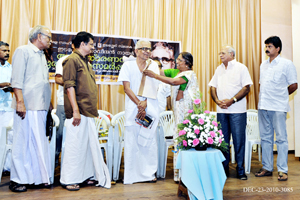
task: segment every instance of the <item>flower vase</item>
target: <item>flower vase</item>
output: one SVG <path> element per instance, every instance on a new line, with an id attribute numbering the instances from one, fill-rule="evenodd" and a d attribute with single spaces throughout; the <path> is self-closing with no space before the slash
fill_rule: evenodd
<path id="1" fill-rule="evenodd" d="M 206 145 L 198 144 L 199 145 L 195 146 L 195 150 L 199 151 L 203 151 L 207 150 L 207 145 L 205 144 Z"/>

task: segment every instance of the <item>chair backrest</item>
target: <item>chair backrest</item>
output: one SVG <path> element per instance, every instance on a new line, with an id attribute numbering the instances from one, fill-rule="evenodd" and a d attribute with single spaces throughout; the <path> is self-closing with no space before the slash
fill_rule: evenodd
<path id="1" fill-rule="evenodd" d="M 258 122 L 258 114 L 256 110 L 256 112 L 251 110 L 252 111 L 247 111 L 247 122 L 246 131 L 247 139 L 260 139 L 259 129 Z"/>
<path id="2" fill-rule="evenodd" d="M 215 118 L 213 119 L 217 120 L 217 112 L 212 112 L 214 111 L 210 112 L 210 114 Z"/>
<path id="3" fill-rule="evenodd" d="M 105 114 L 107 116 L 110 120 L 114 117 L 113 116 L 110 112 L 103 110 L 98 110 L 98 114 L 101 113 Z M 109 116 L 110 117 L 108 117 L 108 116 Z"/>
<path id="4" fill-rule="evenodd" d="M 115 128 L 118 128 L 119 130 L 119 141 L 122 142 L 124 137 L 125 125 L 125 111 L 123 111 L 119 113 L 114 116 L 111 121 L 111 125 Z"/>
<path id="5" fill-rule="evenodd" d="M 51 114 L 51 116 L 54 122 L 54 126 L 57 127 L 59 126 L 60 122 L 58 116 L 56 114 L 56 109 L 52 109 Z"/>
<path id="6" fill-rule="evenodd" d="M 175 118 L 173 112 L 174 111 L 164 111 L 160 113 L 159 123 L 161 127 L 162 126 L 164 133 L 165 136 L 174 136 L 175 126 Z"/>
<path id="7" fill-rule="evenodd" d="M 109 119 L 104 113 L 100 112 L 98 112 L 99 116 L 97 118 L 93 118 L 95 119 L 96 131 L 97 129 L 98 133 L 102 130 L 100 130 L 101 128 L 104 130 L 108 130 L 111 123 Z M 102 127 L 101 126 L 102 124 Z"/>

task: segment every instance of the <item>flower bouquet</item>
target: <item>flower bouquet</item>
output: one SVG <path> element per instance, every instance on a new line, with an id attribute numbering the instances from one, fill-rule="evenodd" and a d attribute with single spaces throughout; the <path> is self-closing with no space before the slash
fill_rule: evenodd
<path id="1" fill-rule="evenodd" d="M 199 96 L 200 98 L 195 99 L 193 103 L 193 110 L 189 110 L 187 116 L 182 123 L 178 124 L 179 135 L 176 139 L 178 143 L 177 148 L 179 149 L 186 150 L 191 148 L 195 148 L 205 146 L 219 149 L 224 152 L 228 152 L 228 145 L 225 141 L 222 132 L 220 123 L 217 122 L 214 115 L 210 114 L 211 111 L 205 110 L 205 102 L 201 102 L 200 97 L 201 99 L 201 93 Z"/>

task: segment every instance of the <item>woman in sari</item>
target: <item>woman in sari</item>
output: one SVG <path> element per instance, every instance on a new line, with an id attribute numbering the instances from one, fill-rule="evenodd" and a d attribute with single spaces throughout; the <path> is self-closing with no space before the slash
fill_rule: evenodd
<path id="1" fill-rule="evenodd" d="M 193 55 L 187 52 L 181 52 L 176 60 L 177 69 L 172 69 L 160 70 L 160 75 L 158 75 L 149 70 L 145 70 L 144 74 L 148 76 L 159 80 L 165 83 L 172 85 L 171 97 L 172 101 L 172 108 L 174 113 L 175 121 L 174 139 L 178 137 L 178 133 L 177 126 L 178 124 L 183 122 L 184 118 L 188 115 L 188 110 L 193 110 L 193 101 L 197 96 L 199 94 L 199 90 L 198 83 L 196 75 L 192 70 L 193 62 Z M 177 143 L 178 142 L 174 141 L 174 146 L 175 150 L 174 157 L 173 161 L 174 171 L 174 181 L 177 182 L 179 181 L 179 174 L 177 169 L 175 169 L 178 154 L 177 149 Z"/>

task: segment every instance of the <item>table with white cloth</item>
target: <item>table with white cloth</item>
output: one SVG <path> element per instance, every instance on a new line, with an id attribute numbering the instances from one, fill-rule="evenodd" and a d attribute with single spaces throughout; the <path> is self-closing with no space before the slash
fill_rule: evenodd
<path id="1" fill-rule="evenodd" d="M 223 199 L 223 195 L 222 193 L 225 182 L 227 178 L 222 164 L 225 158 L 220 150 L 208 148 L 206 151 L 196 151 L 195 149 L 185 150 L 180 151 L 177 159 L 176 168 L 181 170 L 180 171 L 181 180 L 188 189 L 189 196 L 191 200 L 196 199 L 202 200 L 203 199 Z"/>

